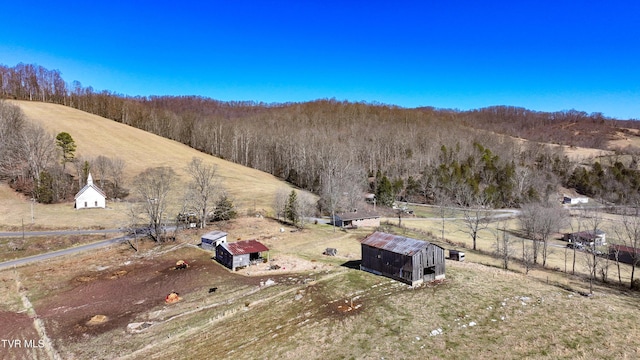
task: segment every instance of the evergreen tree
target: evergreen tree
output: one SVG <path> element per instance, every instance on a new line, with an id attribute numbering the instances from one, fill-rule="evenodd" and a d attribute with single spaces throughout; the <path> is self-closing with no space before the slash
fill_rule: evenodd
<path id="1" fill-rule="evenodd" d="M 237 213 L 234 208 L 234 206 L 231 200 L 226 194 L 220 195 L 220 197 L 215 207 L 213 221 L 227 221 L 232 219 L 236 217 Z"/>
<path id="2" fill-rule="evenodd" d="M 40 173 L 40 177 L 36 193 L 36 197 L 38 202 L 46 204 L 50 204 L 54 202 L 55 199 L 53 187 L 54 179 L 48 171 L 43 171 Z"/>
<path id="3" fill-rule="evenodd" d="M 56 145 L 61 148 L 63 156 L 62 164 L 64 169 L 67 162 L 72 162 L 75 157 L 76 146 L 75 142 L 69 133 L 65 132 L 60 132 L 56 137 Z"/>
<path id="4" fill-rule="evenodd" d="M 287 201 L 285 208 L 285 219 L 291 221 L 295 225 L 297 225 L 299 221 L 299 206 L 295 190 L 292 190 Z"/>

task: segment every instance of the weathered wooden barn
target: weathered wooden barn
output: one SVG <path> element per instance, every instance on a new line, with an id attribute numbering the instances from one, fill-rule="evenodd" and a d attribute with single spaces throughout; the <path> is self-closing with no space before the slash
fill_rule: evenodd
<path id="1" fill-rule="evenodd" d="M 269 249 L 261 243 L 255 240 L 246 240 L 244 241 L 240 241 L 229 243 L 225 242 L 220 244 L 216 247 L 216 260 L 225 266 L 235 271 L 236 268 L 248 266 L 253 262 L 262 259 L 261 253 L 266 252 L 268 253 Z"/>
<path id="2" fill-rule="evenodd" d="M 207 233 L 201 236 L 201 247 L 204 249 L 215 250 L 217 246 L 223 243 L 227 243 L 227 233 L 222 231 L 215 230 Z"/>
<path id="3" fill-rule="evenodd" d="M 377 214 L 365 211 L 355 211 L 346 213 L 335 214 L 331 223 L 335 226 L 345 228 L 370 227 L 380 227 L 380 216 Z"/>
<path id="4" fill-rule="evenodd" d="M 381 232 L 374 232 L 361 242 L 362 256 L 361 269 L 376 274 L 385 276 L 408 284 L 412 286 L 422 283 L 445 278 L 445 249 L 429 242 Z"/>

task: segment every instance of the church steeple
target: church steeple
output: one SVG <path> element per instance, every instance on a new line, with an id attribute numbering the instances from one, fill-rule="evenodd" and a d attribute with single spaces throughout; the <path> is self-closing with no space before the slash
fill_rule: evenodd
<path id="1" fill-rule="evenodd" d="M 93 181 L 91 173 L 89 173 L 88 176 L 87 181 L 87 185 L 91 186 L 93 185 Z"/>

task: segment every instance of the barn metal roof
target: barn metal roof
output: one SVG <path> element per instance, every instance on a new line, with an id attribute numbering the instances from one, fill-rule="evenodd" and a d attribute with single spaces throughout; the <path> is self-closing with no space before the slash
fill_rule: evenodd
<path id="1" fill-rule="evenodd" d="M 411 256 L 427 247 L 430 243 L 425 241 L 381 232 L 374 232 L 362 241 L 362 244 L 392 252 Z"/>
<path id="2" fill-rule="evenodd" d="M 357 220 L 367 219 L 374 218 L 379 218 L 380 216 L 381 215 L 359 210 L 361 211 L 336 214 L 336 217 L 344 221 Z"/>
<path id="3" fill-rule="evenodd" d="M 211 240 L 215 240 L 219 239 L 228 235 L 226 232 L 216 230 L 207 233 L 201 236 L 201 238 Z"/>
<path id="4" fill-rule="evenodd" d="M 233 255 L 241 255 L 261 252 L 270 250 L 267 247 L 261 243 L 255 240 L 246 240 L 229 243 L 221 244 Z"/>

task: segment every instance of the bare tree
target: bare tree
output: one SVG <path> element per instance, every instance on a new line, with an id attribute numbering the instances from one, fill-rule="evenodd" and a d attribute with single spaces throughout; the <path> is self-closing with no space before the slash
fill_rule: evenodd
<path id="1" fill-rule="evenodd" d="M 534 261 L 535 259 L 533 250 L 535 245 L 535 241 L 531 242 L 528 241 L 523 238 L 522 241 L 522 259 L 523 265 L 525 269 L 525 274 L 527 275 L 530 270 L 534 265 L 535 263 Z M 525 243 L 530 243 L 530 246 L 526 246 L 528 245 Z"/>
<path id="2" fill-rule="evenodd" d="M 620 226 L 615 226 L 614 231 L 622 245 L 626 247 L 625 255 L 627 254 L 630 259 L 631 267 L 630 288 L 633 288 L 633 283 L 635 276 L 635 271 L 637 266 L 640 262 L 640 216 L 625 213 L 622 217 Z M 615 245 L 612 247 L 616 253 L 616 259 L 617 261 L 620 253 L 620 247 Z M 618 273 L 620 278 L 620 273 L 619 262 L 618 263 Z"/>
<path id="3" fill-rule="evenodd" d="M 122 158 L 116 157 L 111 159 L 108 170 L 109 175 L 111 178 L 113 185 L 113 194 L 112 194 L 114 198 L 120 198 L 124 195 L 121 186 L 125 166 L 125 162 Z"/>
<path id="4" fill-rule="evenodd" d="M 20 142 L 22 144 L 21 151 L 22 153 L 21 158 L 26 160 L 27 166 L 27 171 L 30 177 L 34 182 L 34 189 L 38 187 L 40 179 L 40 174 L 55 161 L 57 157 L 54 137 L 46 132 L 42 127 L 33 124 L 29 124 L 26 129 Z"/>
<path id="5" fill-rule="evenodd" d="M 290 191 L 288 187 L 281 187 L 276 190 L 276 194 L 274 198 L 274 211 L 275 209 L 277 219 L 280 220 L 284 218 L 286 206 Z"/>
<path id="6" fill-rule="evenodd" d="M 598 255 L 596 240 L 595 235 L 601 231 L 600 228 L 604 220 L 601 213 L 596 208 L 582 208 L 583 216 L 587 231 L 592 235 L 593 239 L 586 247 L 589 251 L 585 253 L 585 256 L 583 257 L 584 263 L 589 272 L 589 287 L 590 293 L 593 293 L 593 284 L 597 277 L 598 269 L 601 265 L 600 262 L 601 258 Z"/>
<path id="7" fill-rule="evenodd" d="M 188 193 L 191 194 L 191 200 L 193 201 L 193 205 L 199 214 L 201 220 L 200 225 L 203 229 L 207 220 L 207 215 L 212 207 L 211 203 L 219 186 L 216 175 L 216 167 L 213 165 L 205 165 L 202 160 L 194 157 L 188 165 L 186 171 L 191 175 L 191 180 Z"/>
<path id="8" fill-rule="evenodd" d="M 551 203 L 547 203 L 545 207 L 544 205 L 539 213 L 540 217 L 539 224 L 539 239 L 542 243 L 543 248 L 542 253 L 543 263 L 543 267 L 546 266 L 547 259 L 550 251 L 549 248 L 549 244 L 552 234 L 558 232 L 560 227 L 565 223 L 567 217 L 565 211 L 559 205 L 555 205 Z"/>
<path id="9" fill-rule="evenodd" d="M 301 191 L 303 192 L 299 192 L 298 201 L 299 210 L 301 225 L 302 228 L 304 225 L 310 218 L 314 216 L 317 206 L 317 201 L 315 197 L 311 194 L 307 192 Z"/>
<path id="10" fill-rule="evenodd" d="M 22 144 L 23 134 L 27 125 L 22 112 L 19 107 L 6 102 L 0 99 L 0 178 L 7 177 L 13 177 L 19 175 L 21 171 L 21 167 L 24 159 L 20 158 Z"/>
<path id="11" fill-rule="evenodd" d="M 451 211 L 449 207 L 450 203 L 449 199 L 443 194 L 437 194 L 436 198 L 438 213 L 441 219 L 441 239 L 444 243 L 445 238 L 444 236 L 445 230 L 445 226 L 446 218 Z"/>
<path id="12" fill-rule="evenodd" d="M 147 169 L 135 177 L 133 182 L 135 190 L 142 199 L 142 205 L 144 212 L 148 215 L 151 229 L 151 235 L 155 241 L 162 241 L 162 228 L 168 205 L 168 198 L 173 189 L 177 176 L 174 170 L 168 167 L 157 167 Z"/>
<path id="13" fill-rule="evenodd" d="M 101 188 L 104 189 L 104 181 L 106 177 L 108 171 L 111 165 L 111 161 L 108 157 L 101 155 L 97 156 L 92 163 L 93 164 L 94 176 L 97 175 L 99 182 Z"/>
<path id="14" fill-rule="evenodd" d="M 463 227 L 462 231 L 470 235 L 473 243 L 473 250 L 477 250 L 477 238 L 480 231 L 487 229 L 493 218 L 493 213 L 485 207 L 487 203 L 486 198 L 482 197 L 478 197 L 476 200 L 476 205 L 473 207 L 465 208 L 463 211 L 464 218 L 462 223 Z"/>
<path id="15" fill-rule="evenodd" d="M 510 258 L 514 255 L 515 250 L 514 246 L 514 242 L 511 238 L 509 234 L 506 230 L 506 225 L 502 222 L 502 229 L 500 229 L 500 225 L 496 226 L 495 230 L 496 242 L 494 246 L 495 252 L 499 259 L 501 260 L 503 269 L 508 270 L 509 262 Z"/>

